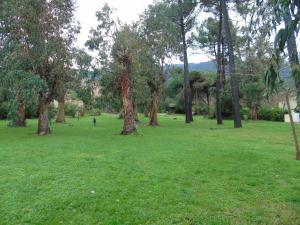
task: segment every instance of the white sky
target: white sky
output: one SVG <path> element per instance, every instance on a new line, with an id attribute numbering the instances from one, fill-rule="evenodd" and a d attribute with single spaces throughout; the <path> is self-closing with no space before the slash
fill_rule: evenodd
<path id="1" fill-rule="evenodd" d="M 104 3 L 108 3 L 111 7 L 115 9 L 115 13 L 118 18 L 123 22 L 129 23 L 138 20 L 140 14 L 142 14 L 149 4 L 153 3 L 153 0 L 77 0 L 77 18 L 81 25 L 81 32 L 78 37 L 77 46 L 83 48 L 86 41 L 89 35 L 89 31 L 91 27 L 96 27 L 97 23 L 95 14 L 97 10 L 101 9 Z M 189 54 L 189 63 L 195 63 L 204 62 L 210 60 L 205 54 L 195 54 L 191 52 Z M 178 64 L 178 61 L 173 62 Z"/>

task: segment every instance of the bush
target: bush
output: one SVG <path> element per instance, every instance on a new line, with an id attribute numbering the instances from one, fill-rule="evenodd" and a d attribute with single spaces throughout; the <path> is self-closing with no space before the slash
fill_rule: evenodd
<path id="1" fill-rule="evenodd" d="M 54 106 L 53 104 L 50 104 L 48 108 L 48 118 L 50 121 L 55 118 L 57 114 L 57 110 Z"/>
<path id="2" fill-rule="evenodd" d="M 93 110 L 90 110 L 86 113 L 90 116 L 100 116 L 102 113 L 100 109 L 91 109 Z"/>
<path id="3" fill-rule="evenodd" d="M 243 119 L 243 120 L 247 120 L 251 117 L 250 114 L 250 109 L 246 107 L 243 107 L 241 110 L 241 115 Z"/>
<path id="4" fill-rule="evenodd" d="M 210 119 L 215 119 L 216 117 L 216 111 L 215 107 L 211 107 L 209 110 L 208 117 Z"/>
<path id="5" fill-rule="evenodd" d="M 260 120 L 266 120 L 271 121 L 272 113 L 272 109 L 268 108 L 264 108 L 266 107 L 262 108 L 259 110 L 258 116 Z"/>
<path id="6" fill-rule="evenodd" d="M 288 113 L 288 111 L 280 108 L 273 108 L 272 111 L 271 116 L 271 120 L 274 121 L 279 121 L 283 122 L 284 120 L 284 115 Z"/>
<path id="7" fill-rule="evenodd" d="M 287 110 L 280 108 L 275 108 L 271 109 L 267 108 L 261 108 L 259 112 L 259 119 L 263 120 L 274 121 L 278 121 L 283 122 L 284 120 L 284 115 L 288 113 Z"/>
<path id="8" fill-rule="evenodd" d="M 80 108 L 76 105 L 71 103 L 66 103 L 65 106 L 65 114 L 66 116 L 70 116 L 74 118 L 75 117 L 77 112 L 79 109 Z"/>
<path id="9" fill-rule="evenodd" d="M 207 104 L 202 103 L 197 103 L 199 104 L 195 104 L 193 107 L 193 112 L 197 115 L 208 115 L 208 111 L 209 111 Z"/>

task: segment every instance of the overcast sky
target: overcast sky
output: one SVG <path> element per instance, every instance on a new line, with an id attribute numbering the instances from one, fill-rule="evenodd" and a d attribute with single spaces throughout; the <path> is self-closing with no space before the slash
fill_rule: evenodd
<path id="1" fill-rule="evenodd" d="M 78 47 L 84 47 L 84 44 L 88 38 L 90 28 L 96 26 L 97 24 L 95 13 L 97 10 L 101 9 L 106 1 L 111 7 L 115 9 L 115 13 L 118 18 L 123 22 L 129 23 L 137 20 L 139 17 L 147 7 L 147 6 L 153 2 L 153 0 L 77 0 L 77 6 L 78 4 L 77 13 L 77 18 L 81 25 L 81 32 L 78 38 L 77 43 Z M 193 63 L 197 63 L 210 60 L 207 56 L 203 54 L 199 55 L 196 55 L 190 52 L 189 55 L 189 62 Z"/>

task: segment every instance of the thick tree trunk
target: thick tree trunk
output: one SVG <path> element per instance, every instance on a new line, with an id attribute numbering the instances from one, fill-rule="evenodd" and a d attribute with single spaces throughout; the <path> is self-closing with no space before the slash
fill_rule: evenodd
<path id="1" fill-rule="evenodd" d="M 229 56 L 229 71 L 231 78 L 231 82 L 230 80 L 232 92 L 233 113 L 234 119 L 234 127 L 236 128 L 240 128 L 242 127 L 241 114 L 240 116 L 239 89 L 238 84 L 236 79 L 235 66 L 235 61 L 234 54 L 232 37 L 229 24 L 229 19 L 227 7 L 225 1 L 221 1 L 222 3 L 222 10 L 224 18 L 224 26 L 226 39 L 228 48 Z"/>
<path id="2" fill-rule="evenodd" d="M 40 100 L 38 109 L 39 111 L 38 128 L 37 134 L 41 136 L 50 134 L 51 133 L 49 125 L 48 112 L 49 103 L 44 101 Z"/>
<path id="3" fill-rule="evenodd" d="M 186 33 L 184 19 L 183 15 L 181 15 L 180 21 L 181 35 L 183 46 L 184 66 L 184 94 L 185 112 L 186 118 L 185 122 L 187 123 L 191 123 L 193 121 L 192 108 L 192 103 L 191 98 L 192 100 L 191 93 L 190 83 L 189 74 L 189 68 L 187 52 Z M 178 0 L 180 6 L 181 4 L 182 6 L 182 1 L 180 0 Z"/>
<path id="4" fill-rule="evenodd" d="M 25 127 L 26 125 L 26 120 L 25 109 L 25 105 L 24 103 L 20 103 L 18 107 L 17 117 L 15 123 L 16 126 L 19 127 Z"/>
<path id="5" fill-rule="evenodd" d="M 295 126 L 294 121 L 292 115 L 292 111 L 289 100 L 289 92 L 287 92 L 286 95 L 286 100 L 289 114 L 290 122 L 292 130 L 293 137 L 294 141 L 294 143 L 296 154 L 296 160 L 300 160 L 300 151 L 299 144 L 298 140 Z"/>
<path id="6" fill-rule="evenodd" d="M 58 105 L 58 111 L 56 121 L 58 123 L 64 123 L 65 121 L 65 114 L 64 109 L 65 101 L 64 97 L 60 99 L 59 98 Z"/>
<path id="7" fill-rule="evenodd" d="M 123 130 L 122 130 L 121 134 L 126 135 L 128 135 L 136 131 L 135 120 L 135 114 L 133 106 L 132 99 L 130 96 L 130 79 L 129 79 L 131 71 L 130 69 L 130 65 L 125 65 L 125 67 L 122 73 L 121 87 L 122 91 L 121 92 L 123 104 L 124 120 Z"/>
<path id="8" fill-rule="evenodd" d="M 158 126 L 158 118 L 157 120 L 158 109 L 159 95 L 158 91 L 153 91 L 152 94 L 151 106 L 150 117 L 150 123 L 148 123 L 152 126 Z"/>
<path id="9" fill-rule="evenodd" d="M 217 54 L 217 63 L 218 69 L 217 73 L 216 90 L 216 112 L 217 124 L 219 125 L 223 124 L 222 115 L 222 72 L 222 57 L 221 53 L 222 37 L 222 29 L 223 17 L 221 7 L 221 3 L 220 6 L 219 18 L 218 35 Z"/>

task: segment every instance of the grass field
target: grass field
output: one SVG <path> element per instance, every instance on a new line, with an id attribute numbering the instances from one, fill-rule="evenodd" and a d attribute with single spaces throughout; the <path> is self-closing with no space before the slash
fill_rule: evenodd
<path id="1" fill-rule="evenodd" d="M 97 118 L 97 127 L 92 127 L 92 119 L 87 117 L 79 120 L 69 118 L 67 124 L 53 125 L 53 134 L 46 137 L 35 136 L 36 121 L 30 120 L 27 128 L 6 128 L 6 122 L 0 122 L 0 224 L 30 224 L 34 225 L 57 224 L 80 224 L 84 225 L 103 224 L 158 224 L 162 225 L 175 224 L 195 225 L 200 224 L 213 224 L 217 225 L 228 224 L 284 224 L 291 225 L 300 224 L 300 162 L 294 159 L 294 151 L 290 134 L 290 128 L 287 124 L 268 122 L 244 122 L 244 129 L 233 129 L 232 121 L 225 121 L 225 125 L 217 128 L 215 121 L 198 118 L 192 125 L 185 125 L 183 116 L 160 116 L 161 126 L 156 128 L 148 127 L 146 118 L 142 118 L 142 122 L 139 126 L 139 134 L 128 136 L 119 135 L 123 123 L 114 116 L 106 115 Z"/>

